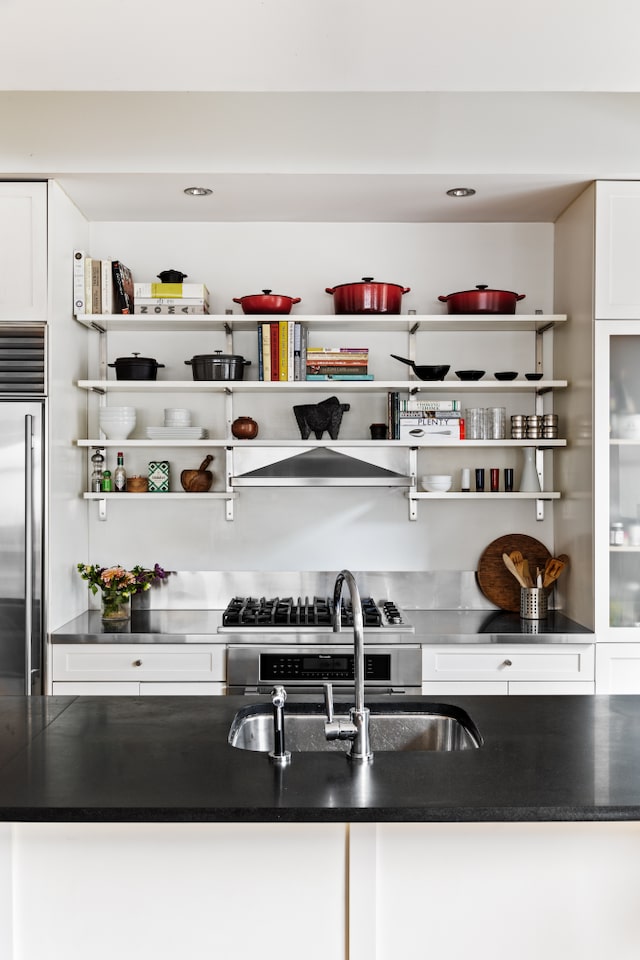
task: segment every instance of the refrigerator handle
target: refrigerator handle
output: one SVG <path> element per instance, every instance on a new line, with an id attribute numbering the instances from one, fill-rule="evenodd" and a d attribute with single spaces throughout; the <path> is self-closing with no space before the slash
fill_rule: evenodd
<path id="1" fill-rule="evenodd" d="M 33 566 L 34 560 L 33 539 L 33 415 L 25 415 L 25 568 L 25 694 L 31 697 L 32 675 L 32 640 L 33 618 Z"/>

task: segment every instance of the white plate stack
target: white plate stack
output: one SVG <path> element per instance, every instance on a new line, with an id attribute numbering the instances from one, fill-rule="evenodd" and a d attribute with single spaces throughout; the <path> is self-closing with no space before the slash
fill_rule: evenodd
<path id="1" fill-rule="evenodd" d="M 147 427 L 146 434 L 149 439 L 201 439 L 207 437 L 207 432 L 201 427 L 191 426 L 191 413 L 188 409 L 180 408 L 165 408 L 164 415 L 164 426 L 158 427 Z"/>

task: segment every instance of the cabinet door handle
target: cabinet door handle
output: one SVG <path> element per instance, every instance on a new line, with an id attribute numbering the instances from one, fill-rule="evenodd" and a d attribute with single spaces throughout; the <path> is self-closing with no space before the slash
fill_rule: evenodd
<path id="1" fill-rule="evenodd" d="M 512 665 L 512 660 L 509 659 L 505 659 L 503 662 L 503 666 L 504 666 L 508 667 Z"/>
<path id="2" fill-rule="evenodd" d="M 133 661 L 133 666 L 138 667 L 142 666 L 142 660 L 138 659 L 138 660 Z"/>

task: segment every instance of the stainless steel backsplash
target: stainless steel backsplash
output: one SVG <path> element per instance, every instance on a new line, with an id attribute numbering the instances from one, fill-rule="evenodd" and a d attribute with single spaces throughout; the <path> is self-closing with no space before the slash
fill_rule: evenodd
<path id="1" fill-rule="evenodd" d="M 331 596 L 338 570 L 329 572 L 307 571 L 284 572 L 254 571 L 225 572 L 209 571 L 179 571 L 172 573 L 167 580 L 134 599 L 134 605 L 156 609 L 223 609 L 233 596 L 296 597 Z M 370 596 L 376 601 L 391 599 L 403 609 L 487 610 L 496 608 L 483 595 L 477 584 L 475 571 L 409 571 L 379 572 L 353 571 L 362 597 Z"/>

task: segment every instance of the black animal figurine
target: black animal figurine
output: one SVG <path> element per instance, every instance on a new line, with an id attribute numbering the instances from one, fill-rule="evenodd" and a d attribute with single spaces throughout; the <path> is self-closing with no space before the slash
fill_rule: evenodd
<path id="1" fill-rule="evenodd" d="M 300 432 L 303 440 L 307 440 L 313 430 L 316 439 L 320 440 L 325 429 L 332 440 L 337 440 L 343 413 L 350 410 L 350 404 L 341 404 L 337 397 L 333 396 L 316 404 L 295 405 L 293 409 Z"/>

